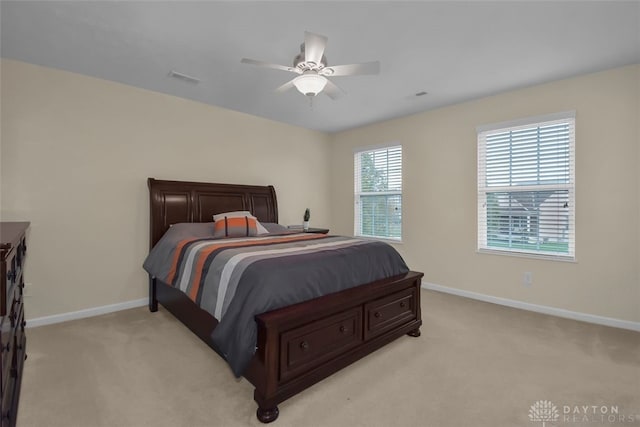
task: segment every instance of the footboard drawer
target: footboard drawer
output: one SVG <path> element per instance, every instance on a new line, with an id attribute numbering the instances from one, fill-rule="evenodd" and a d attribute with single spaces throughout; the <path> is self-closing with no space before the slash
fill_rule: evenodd
<path id="1" fill-rule="evenodd" d="M 358 345 L 362 342 L 362 310 L 360 306 L 342 313 L 330 316 L 322 320 L 296 328 L 281 334 L 281 340 L 280 381 L 284 382 L 302 372 L 317 366 L 343 352 Z"/>
<path id="2" fill-rule="evenodd" d="M 404 290 L 383 298 L 365 304 L 365 340 L 384 332 L 417 317 L 416 291 L 415 287 Z"/>

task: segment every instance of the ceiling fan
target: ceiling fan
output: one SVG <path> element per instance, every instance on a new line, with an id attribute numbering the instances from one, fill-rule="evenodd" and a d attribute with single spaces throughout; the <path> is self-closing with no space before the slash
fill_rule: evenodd
<path id="1" fill-rule="evenodd" d="M 333 99 L 340 97 L 344 92 L 326 77 L 333 76 L 342 76 L 379 74 L 380 65 L 378 61 L 356 64 L 329 66 L 324 53 L 328 39 L 327 37 L 309 32 L 305 32 L 304 42 L 301 46 L 301 52 L 293 59 L 293 66 L 280 65 L 251 59 L 243 58 L 240 62 L 258 66 L 292 72 L 298 74 L 298 76 L 277 88 L 276 92 L 283 92 L 294 87 L 301 93 L 311 97 L 323 92 Z"/>

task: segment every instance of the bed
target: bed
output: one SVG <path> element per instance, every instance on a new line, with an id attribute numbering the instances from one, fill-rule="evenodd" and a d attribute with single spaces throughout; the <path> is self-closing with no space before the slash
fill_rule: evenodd
<path id="1" fill-rule="evenodd" d="M 422 273 L 409 271 L 403 273 L 258 314 L 254 317 L 257 334 L 254 353 L 241 373 L 255 388 L 254 399 L 258 405 L 257 418 L 264 424 L 278 419 L 278 404 L 405 334 L 414 337 L 420 336 L 421 317 L 420 306 L 420 288 Z M 261 223 L 278 223 L 278 215 L 276 194 L 273 186 L 258 186 L 158 180 L 149 177 L 148 184 L 150 195 L 150 248 L 154 247 L 174 224 L 189 223 L 210 223 L 214 214 L 235 211 L 251 211 Z M 151 312 L 158 311 L 158 302 L 170 312 L 220 355 L 224 356 L 212 338 L 220 322 L 212 314 L 202 309 L 182 291 L 157 277 L 149 275 L 149 308 Z"/>

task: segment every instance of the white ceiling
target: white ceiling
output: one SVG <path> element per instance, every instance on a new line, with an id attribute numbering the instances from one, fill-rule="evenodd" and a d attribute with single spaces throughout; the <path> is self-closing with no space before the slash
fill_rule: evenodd
<path id="1" fill-rule="evenodd" d="M 138 1 L 67 2 L 55 1 L 2 1 L 0 8 L 1 56 L 105 79 L 194 100 L 316 130 L 334 132 L 509 90 L 595 71 L 640 62 L 640 2 L 602 1 L 512 2 L 399 2 L 352 2 Z M 321 94 L 309 106 L 309 99 L 294 90 L 277 94 L 273 90 L 296 75 L 239 63 L 242 57 L 289 65 L 298 52 L 306 30 L 328 36 L 326 55 L 329 64 L 336 65 L 380 60 L 382 72 L 376 76 L 333 77 L 333 81 L 348 93 L 335 101 Z M 201 79 L 197 86 L 168 76 L 171 69 Z M 414 93 L 427 91 L 427 96 L 415 97 Z"/>

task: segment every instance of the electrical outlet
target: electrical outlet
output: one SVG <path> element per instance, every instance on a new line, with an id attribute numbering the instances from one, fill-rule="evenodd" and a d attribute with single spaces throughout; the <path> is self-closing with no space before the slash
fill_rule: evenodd
<path id="1" fill-rule="evenodd" d="M 532 277 L 532 272 L 525 272 L 523 276 L 523 286 L 527 287 L 531 287 L 532 285 L 533 278 Z"/>
<path id="2" fill-rule="evenodd" d="M 32 296 L 32 283 L 26 283 L 24 286 L 23 292 L 23 296 L 25 297 L 29 297 Z"/>

